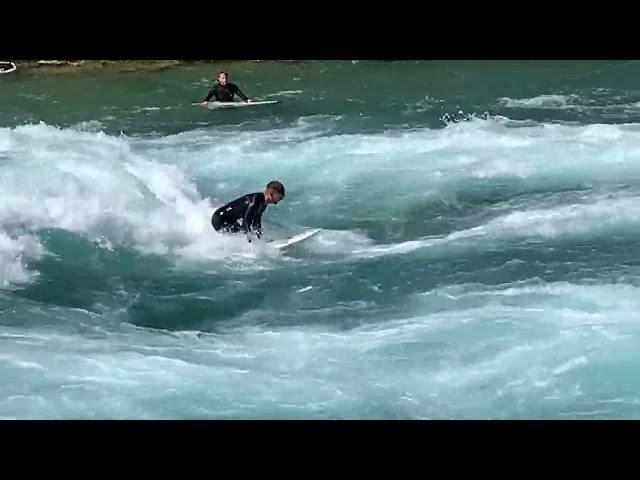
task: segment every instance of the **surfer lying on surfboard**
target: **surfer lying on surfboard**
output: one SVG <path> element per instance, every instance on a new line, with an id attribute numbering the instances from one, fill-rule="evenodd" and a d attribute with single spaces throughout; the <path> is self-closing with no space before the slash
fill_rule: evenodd
<path id="1" fill-rule="evenodd" d="M 234 102 L 235 96 L 236 94 L 247 103 L 252 103 L 254 100 L 246 96 L 235 84 L 228 82 L 229 73 L 222 71 L 219 74 L 217 82 L 209 92 L 205 98 L 201 103 L 201 105 L 206 107 L 210 99 L 214 96 L 217 102 Z"/>
<path id="2" fill-rule="evenodd" d="M 228 233 L 237 233 L 242 232 L 246 234 L 252 231 L 255 232 L 257 237 L 261 239 L 262 231 L 262 227 L 261 223 L 262 215 L 269 204 L 277 204 L 285 197 L 285 189 L 282 183 L 274 180 L 268 183 L 264 192 L 251 193 L 238 198 L 227 204 L 219 208 L 213 213 L 211 221 L 213 227 L 216 231 L 220 231 Z M 251 242 L 249 236 L 247 241 Z"/>

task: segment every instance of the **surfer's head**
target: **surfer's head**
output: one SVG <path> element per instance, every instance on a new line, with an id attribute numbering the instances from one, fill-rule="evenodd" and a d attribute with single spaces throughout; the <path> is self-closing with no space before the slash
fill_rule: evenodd
<path id="1" fill-rule="evenodd" d="M 227 82 L 228 76 L 228 72 L 222 71 L 220 71 L 218 77 L 218 81 L 221 85 L 225 85 Z"/>
<path id="2" fill-rule="evenodd" d="M 268 183 L 264 194 L 266 203 L 269 204 L 276 204 L 284 198 L 285 194 L 285 189 L 282 183 L 275 180 Z"/>

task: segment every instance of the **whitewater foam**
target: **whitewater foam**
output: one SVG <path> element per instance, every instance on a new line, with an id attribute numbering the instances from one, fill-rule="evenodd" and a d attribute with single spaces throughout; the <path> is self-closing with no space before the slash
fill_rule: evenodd
<path id="1" fill-rule="evenodd" d="M 268 214 L 271 220 L 286 214 L 290 229 L 319 226 L 328 219 L 365 218 L 376 220 L 400 216 L 406 207 L 427 201 L 442 202 L 443 196 L 454 198 L 468 188 L 477 188 L 477 183 L 518 178 L 520 190 L 568 186 L 591 181 L 640 182 L 640 126 L 636 124 L 575 126 L 546 124 L 514 127 L 498 119 L 469 121 L 439 129 L 424 129 L 376 134 L 327 135 L 325 131 L 339 117 L 317 116 L 299 120 L 297 125 L 279 130 L 242 132 L 229 139 L 215 130 L 195 131 L 154 139 L 141 139 L 51 127 L 43 124 L 0 129 L 0 154 L 10 157 L 0 181 L 5 201 L 0 212 L 0 230 L 15 239 L 18 233 L 32 235 L 44 228 L 59 228 L 82 235 L 108 248 L 131 247 L 148 254 L 173 255 L 199 260 L 222 260 L 232 257 L 251 259 L 274 254 L 259 243 L 249 244 L 213 234 L 208 220 L 215 207 L 245 192 L 256 191 L 271 178 L 280 178 L 289 187 L 287 200 Z M 401 244 L 372 246 L 365 232 L 324 233 L 305 247 L 318 253 L 360 252 L 370 247 L 369 253 L 406 253 L 425 246 L 477 237 L 514 238 L 533 236 L 553 238 L 637 230 L 637 197 L 592 200 L 592 205 L 556 205 L 546 209 L 526 208 L 510 212 L 479 225 L 441 237 L 417 238 Z M 196 182 L 208 182 L 214 195 L 202 197 Z M 25 279 L 15 272 L 6 276 Z"/>
<path id="2" fill-rule="evenodd" d="M 28 266 L 30 262 L 39 260 L 45 254 L 45 250 L 36 237 L 29 235 L 20 235 L 13 238 L 8 235 L 4 232 L 0 231 L 0 288 L 5 289 L 11 289 L 24 284 L 30 283 L 37 277 L 37 273 L 29 270 Z"/>
<path id="3" fill-rule="evenodd" d="M 4 241 L 0 247 L 4 269 L 3 283 L 28 281 L 23 254 L 30 258 L 43 249 L 35 236 L 41 229 L 62 229 L 82 235 L 108 248 L 131 247 L 147 254 L 184 256 L 202 260 L 219 260 L 235 255 L 254 257 L 270 250 L 216 234 L 210 226 L 211 213 L 222 204 L 200 196 L 195 185 L 181 167 L 146 158 L 131 151 L 130 140 L 125 137 L 111 137 L 104 134 L 61 129 L 42 124 L 0 130 L 0 150 L 10 155 L 10 162 L 5 164 L 5 172 L 0 179 L 0 188 L 4 195 L 0 218 L 0 228 Z M 16 232 L 28 235 L 16 241 Z"/>

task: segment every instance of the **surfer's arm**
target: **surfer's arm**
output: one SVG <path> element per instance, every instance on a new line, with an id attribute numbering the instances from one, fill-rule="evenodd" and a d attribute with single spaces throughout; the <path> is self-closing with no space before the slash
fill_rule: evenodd
<path id="1" fill-rule="evenodd" d="M 248 102 L 250 101 L 249 97 L 244 94 L 237 85 L 234 84 L 235 95 L 236 93 L 243 101 Z"/>
<path id="2" fill-rule="evenodd" d="M 209 92 L 205 98 L 204 97 L 203 103 L 206 102 L 210 101 L 210 100 L 215 94 L 217 89 L 217 85 L 215 85 Z"/>
<path id="3" fill-rule="evenodd" d="M 257 207 L 255 197 L 251 199 L 247 209 L 246 210 L 244 216 L 243 215 L 242 228 L 243 232 L 248 234 L 252 229 L 253 218 L 254 218 L 256 212 L 255 211 Z"/>
<path id="4" fill-rule="evenodd" d="M 261 225 L 262 214 L 264 210 L 261 209 L 261 210 L 256 213 L 256 216 L 253 225 L 255 231 L 258 238 L 259 239 L 261 238 L 262 234 L 262 223 Z"/>
<path id="5" fill-rule="evenodd" d="M 262 235 L 262 227 L 260 221 L 261 220 L 254 220 L 250 226 L 250 231 L 254 232 L 255 233 L 257 238 L 260 239 Z"/>

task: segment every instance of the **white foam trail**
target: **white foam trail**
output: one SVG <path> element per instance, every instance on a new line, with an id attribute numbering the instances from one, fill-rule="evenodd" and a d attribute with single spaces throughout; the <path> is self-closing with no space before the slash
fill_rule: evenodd
<path id="1" fill-rule="evenodd" d="M 581 113 L 592 113 L 601 115 L 610 118 L 618 118 L 622 119 L 627 118 L 629 114 L 636 115 L 640 112 L 640 102 L 634 101 L 620 97 L 607 97 L 606 100 L 595 98 L 588 98 L 575 94 L 569 95 L 542 95 L 531 98 L 517 99 L 506 97 L 498 99 L 498 105 L 502 107 L 514 109 L 522 108 L 527 109 L 556 110 L 575 111 Z"/>
<path id="2" fill-rule="evenodd" d="M 589 362 L 585 356 L 579 356 L 569 360 L 565 363 L 554 369 L 553 372 L 554 375 L 560 375 L 580 367 L 585 365 Z"/>
<path id="3" fill-rule="evenodd" d="M 157 107 L 153 106 L 155 107 L 139 107 L 132 110 L 132 113 L 137 114 L 137 113 L 156 112 L 161 110 L 161 107 Z"/>
<path id="4" fill-rule="evenodd" d="M 500 98 L 498 100 L 501 105 L 508 108 L 548 108 L 552 109 L 557 108 L 571 108 L 575 106 L 575 102 L 579 101 L 580 97 L 577 95 L 558 95 L 548 94 L 546 95 L 542 95 L 531 98 L 519 99 L 514 99 L 507 97 Z"/>
<path id="5" fill-rule="evenodd" d="M 73 125 L 70 128 L 74 130 L 88 132 L 98 132 L 103 131 L 105 127 L 104 123 L 97 120 L 91 120 L 89 121 L 83 121 Z"/>
<path id="6" fill-rule="evenodd" d="M 535 208 L 520 210 L 498 216 L 487 223 L 439 237 L 431 237 L 394 244 L 380 245 L 356 249 L 352 252 L 357 255 L 368 256 L 407 254 L 423 248 L 430 248 L 450 246 L 473 246 L 474 249 L 495 247 L 496 242 L 507 242 L 525 239 L 535 240 L 540 238 L 549 240 L 560 239 L 593 238 L 628 233 L 640 232 L 640 196 L 615 196 L 611 197 L 589 196 L 584 204 L 557 205 L 539 209 Z M 474 241 L 471 244 L 460 243 L 466 240 Z M 475 241 L 481 238 L 482 242 Z"/>
<path id="7" fill-rule="evenodd" d="M 606 324 L 613 322 L 616 318 L 606 319 L 607 312 L 614 310 L 624 318 L 634 322 L 635 315 L 628 316 L 640 308 L 640 297 L 636 298 L 635 295 L 640 289 L 636 286 L 625 284 L 608 284 L 580 285 L 568 282 L 545 283 L 537 279 L 490 286 L 479 284 L 464 284 L 450 285 L 420 294 L 426 300 L 429 306 L 433 306 L 437 298 L 446 299 L 446 303 L 457 308 L 463 308 L 471 305 L 500 303 L 506 305 L 514 305 L 514 300 L 526 305 L 533 314 L 541 312 L 546 308 L 556 308 L 562 310 L 563 325 L 572 326 L 591 323 L 590 315 L 583 315 L 587 312 L 601 314 L 601 320 Z M 582 318 L 569 316 L 571 309 L 584 310 Z"/>
<path id="8" fill-rule="evenodd" d="M 531 209 L 513 212 L 499 217 L 483 225 L 466 230 L 452 233 L 445 239 L 452 241 L 465 238 L 480 236 L 496 238 L 530 238 L 541 237 L 546 238 L 586 236 L 596 236 L 617 231 L 640 231 L 640 197 L 632 196 L 628 197 L 594 199 L 593 203 L 581 204 L 563 205 L 545 209 Z"/>
<path id="9" fill-rule="evenodd" d="M 299 95 L 303 93 L 303 90 L 284 90 L 278 92 L 265 95 L 265 97 L 275 97 L 286 96 L 284 97 Z"/>
<path id="10" fill-rule="evenodd" d="M 373 241 L 364 234 L 359 232 L 347 231 L 341 231 L 323 230 L 323 231 L 301 244 L 301 247 L 311 252 L 318 254 L 341 254 L 372 245 Z"/>

